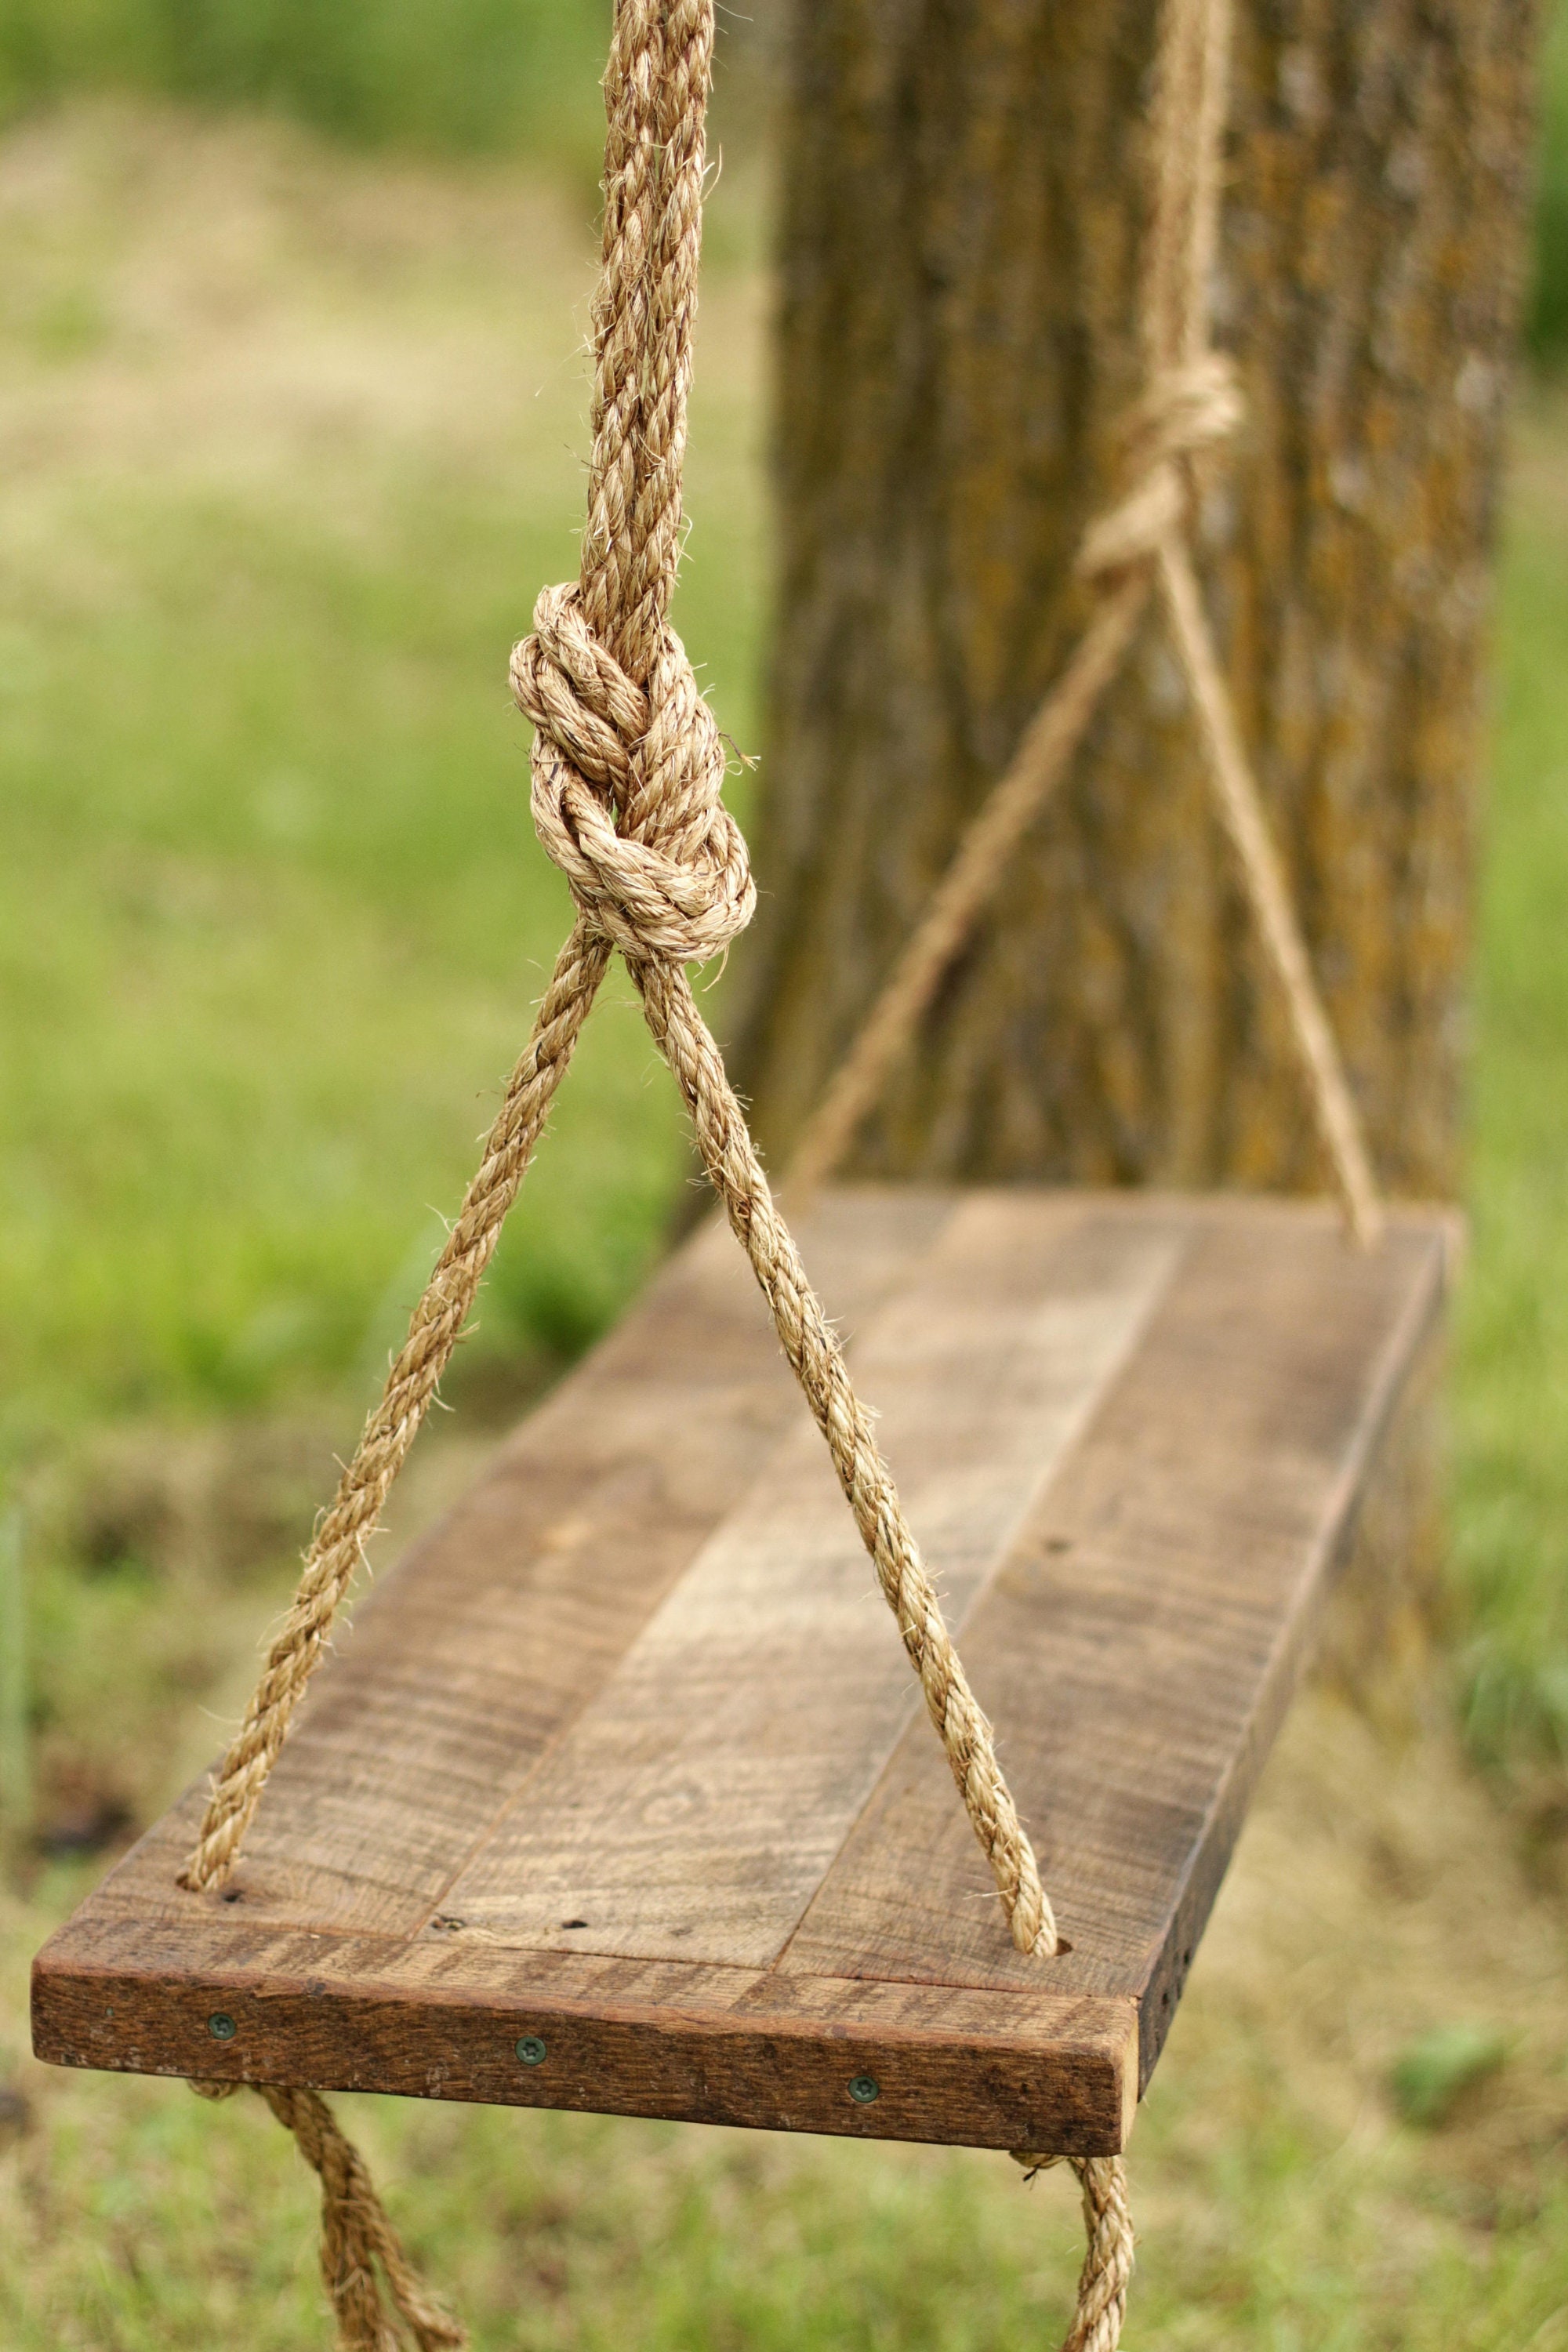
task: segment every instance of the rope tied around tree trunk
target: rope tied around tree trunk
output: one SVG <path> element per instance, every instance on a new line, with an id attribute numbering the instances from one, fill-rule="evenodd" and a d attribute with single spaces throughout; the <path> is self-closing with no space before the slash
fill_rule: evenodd
<path id="1" fill-rule="evenodd" d="M 824 1438 L 994 1876 L 1016 1948 L 1048 1958 L 1059 1941 L 1036 1861 L 866 1411 L 773 1196 L 684 967 L 723 950 L 756 903 L 743 842 L 722 803 L 723 746 L 668 616 L 678 564 L 714 0 L 617 0 L 608 70 L 604 258 L 594 311 L 595 384 L 587 522 L 578 583 L 544 590 L 510 667 L 515 698 L 533 724 L 532 807 L 541 842 L 569 881 L 577 912 L 460 1212 L 332 1505 L 316 1528 L 297 1592 L 216 1780 L 182 1885 L 206 1891 L 226 1878 L 381 1507 L 435 1394 L 600 984 L 618 948 L 689 1110 L 702 1160 L 766 1298 L 776 1331 Z M 848 1139 L 1029 824 L 1071 756 L 1126 652 L 1156 577 L 1170 609 L 1214 766 L 1216 793 L 1290 1011 L 1353 1222 L 1370 1233 L 1377 1209 L 1360 1136 L 1228 706 L 1185 548 L 1191 459 L 1235 430 L 1240 404 L 1228 362 L 1208 347 L 1206 289 L 1215 246 L 1228 0 L 1163 0 L 1155 120 L 1155 200 L 1141 317 L 1150 386 L 1126 425 L 1126 488 L 1086 535 L 1079 562 L 1100 607 L 1006 774 L 984 807 L 797 1155 L 793 1180 L 825 1174 Z M 356 2157 L 316 2092 L 256 2085 L 323 2180 L 324 2273 L 350 2352 L 384 2352 L 396 2339 L 376 2283 L 377 2269 L 423 2352 L 464 2339 L 418 2287 Z M 1120 2158 L 1072 2159 L 1083 2191 L 1089 2249 L 1066 2352 L 1115 2352 L 1133 2249 Z M 1031 2171 L 1053 2159 L 1020 2152 Z"/>
<path id="2" fill-rule="evenodd" d="M 791 1199 L 802 1199 L 838 1166 L 1035 821 L 1067 772 L 1131 645 L 1152 589 L 1158 586 L 1198 721 L 1210 787 L 1268 962 L 1284 999 L 1290 1034 L 1352 1237 L 1370 1247 L 1382 1231 L 1382 1206 L 1360 1122 L 1229 698 L 1189 551 L 1194 461 L 1230 438 L 1244 418 L 1234 362 L 1212 344 L 1210 290 L 1217 253 L 1232 0 L 1162 0 L 1152 124 L 1152 205 L 1138 303 L 1146 388 L 1120 425 L 1121 491 L 1083 532 L 1074 571 L 1095 593 L 1096 609 L 1005 772 L 968 825 L 949 866 L 797 1140 L 786 1180 Z"/>
<path id="3" fill-rule="evenodd" d="M 1212 352 L 1163 370 L 1121 425 L 1122 466 L 1129 484 L 1117 502 L 1089 524 L 1074 568 L 1084 580 L 1097 583 L 1156 555 L 1166 539 L 1186 520 L 1190 488 L 1184 463 L 1226 440 L 1239 427 L 1244 412 L 1234 364 L 1226 354 Z"/>

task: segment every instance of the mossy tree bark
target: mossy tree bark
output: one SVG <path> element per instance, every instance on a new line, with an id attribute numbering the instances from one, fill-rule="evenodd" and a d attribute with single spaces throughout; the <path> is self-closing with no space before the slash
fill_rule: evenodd
<path id="1" fill-rule="evenodd" d="M 1154 0 L 796 0 L 787 66 L 778 443 L 782 554 L 773 712 L 756 839 L 763 906 L 752 938 L 737 1065 L 776 1160 L 821 1089 L 988 783 L 1000 772 L 1086 612 L 1070 563 L 1086 520 L 1115 490 L 1116 420 L 1139 394 L 1135 308 Z M 1529 180 L 1532 0 L 1240 0 L 1215 334 L 1239 361 L 1248 422 L 1201 485 L 1196 546 L 1237 706 L 1382 1178 L 1394 1192 L 1445 1194 L 1456 1184 L 1471 799 L 1479 752 L 1489 562 Z M 1213 821 L 1178 668 L 1153 615 L 1078 761 L 863 1135 L 852 1166 L 903 1175 L 1317 1187 L 1325 1175 L 1279 1005 Z"/>

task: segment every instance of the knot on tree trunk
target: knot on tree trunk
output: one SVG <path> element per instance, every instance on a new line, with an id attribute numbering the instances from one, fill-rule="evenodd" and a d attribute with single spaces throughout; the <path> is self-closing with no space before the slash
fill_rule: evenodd
<path id="1" fill-rule="evenodd" d="M 1184 519 L 1188 491 L 1183 461 L 1227 439 L 1242 421 L 1243 404 L 1234 365 L 1227 355 L 1211 350 L 1192 360 L 1162 370 L 1121 425 L 1122 468 L 1127 486 L 1119 499 L 1089 525 L 1081 543 L 1076 567 L 1081 577 L 1098 579 L 1154 556 L 1163 540 Z"/>

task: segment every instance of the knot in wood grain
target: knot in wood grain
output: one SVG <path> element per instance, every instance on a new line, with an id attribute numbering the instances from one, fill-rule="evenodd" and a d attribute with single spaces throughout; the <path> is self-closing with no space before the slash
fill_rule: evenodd
<path id="1" fill-rule="evenodd" d="M 578 907 L 593 927 L 636 963 L 702 961 L 721 950 L 751 919 L 756 898 L 743 837 L 721 802 L 726 760 L 717 726 L 699 690 L 684 647 L 671 628 L 663 627 L 646 688 L 633 682 L 589 626 L 575 586 L 544 589 L 534 610 L 534 633 L 513 650 L 510 672 L 514 698 L 534 727 L 531 810 L 545 852 L 567 877 Z"/>

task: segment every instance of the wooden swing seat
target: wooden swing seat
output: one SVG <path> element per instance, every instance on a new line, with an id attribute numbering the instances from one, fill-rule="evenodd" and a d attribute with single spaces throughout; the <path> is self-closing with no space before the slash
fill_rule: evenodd
<path id="1" fill-rule="evenodd" d="M 139 1843 L 35 1963 L 35 2048 L 63 2064 L 1089 2155 L 1120 2152 L 1400 1396 L 1438 1318 L 1454 1227 L 1440 1213 L 1396 1213 L 1375 1252 L 1355 1252 L 1329 1206 L 1218 1197 L 853 1189 L 822 1195 L 800 1230 L 931 1565 L 1072 1949 L 1046 1963 L 1019 1956 L 863 1551 L 739 1250 L 716 1225 L 694 1237 L 617 1329 L 525 1422 L 462 1503 L 377 1584 L 312 1685 L 228 1885 L 196 1895 L 175 1885 L 203 1808 L 195 1790 Z"/>

